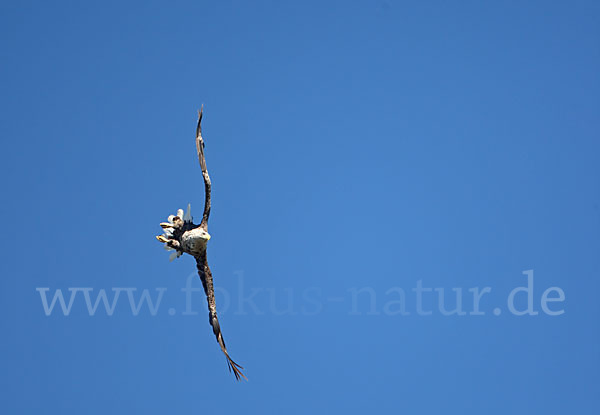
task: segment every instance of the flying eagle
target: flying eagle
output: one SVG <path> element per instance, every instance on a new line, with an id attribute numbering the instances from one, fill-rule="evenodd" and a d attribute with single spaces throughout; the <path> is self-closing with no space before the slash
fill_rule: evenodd
<path id="1" fill-rule="evenodd" d="M 227 359 L 229 370 L 233 372 L 238 381 L 242 378 L 247 379 L 241 371 L 242 367 L 232 360 L 226 348 L 220 327 L 217 315 L 215 298 L 212 274 L 207 262 L 207 243 L 210 239 L 210 234 L 206 231 L 211 207 L 211 181 L 207 170 L 204 152 L 204 143 L 201 133 L 201 124 L 203 111 L 202 107 L 198 114 L 198 120 L 196 134 L 196 145 L 198 157 L 202 172 L 205 190 L 205 205 L 202 219 L 199 225 L 193 224 L 189 204 L 186 214 L 180 208 L 175 215 L 170 215 L 167 222 L 159 223 L 165 233 L 156 237 L 160 242 L 164 243 L 164 248 L 172 252 L 170 261 L 186 253 L 191 255 L 196 259 L 197 269 L 208 301 L 209 321 L 218 342 Z"/>

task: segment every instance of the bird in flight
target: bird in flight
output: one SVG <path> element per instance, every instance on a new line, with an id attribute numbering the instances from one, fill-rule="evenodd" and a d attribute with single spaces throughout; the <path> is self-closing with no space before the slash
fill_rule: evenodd
<path id="1" fill-rule="evenodd" d="M 211 207 L 211 181 L 207 170 L 204 152 L 204 143 L 201 133 L 201 125 L 203 110 L 202 107 L 198 114 L 198 120 L 196 132 L 196 145 L 198 157 L 202 172 L 205 190 L 205 205 L 201 223 L 197 225 L 193 223 L 189 204 L 185 215 L 182 209 L 178 210 L 176 215 L 170 215 L 167 222 L 160 223 L 164 233 L 156 237 L 164 245 L 165 249 L 172 251 L 170 261 L 186 253 L 193 256 L 196 260 L 197 269 L 207 298 L 209 315 L 209 322 L 212 327 L 215 337 L 227 359 L 229 370 L 233 372 L 238 382 L 241 378 L 248 379 L 241 371 L 242 367 L 232 360 L 226 348 L 217 315 L 212 273 L 207 262 L 207 243 L 210 239 L 210 235 L 207 230 L 208 220 Z"/>

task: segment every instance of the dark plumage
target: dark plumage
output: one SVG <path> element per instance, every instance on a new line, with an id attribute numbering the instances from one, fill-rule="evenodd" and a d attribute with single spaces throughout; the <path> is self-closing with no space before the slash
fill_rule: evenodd
<path id="1" fill-rule="evenodd" d="M 233 371 L 237 381 L 241 378 L 247 379 L 240 369 L 244 369 L 231 359 L 225 345 L 217 315 L 212 274 L 207 262 L 205 250 L 202 254 L 196 256 L 197 269 L 207 298 L 209 314 L 209 323 L 213 327 L 213 332 L 221 348 L 227 359 L 229 369 Z"/>

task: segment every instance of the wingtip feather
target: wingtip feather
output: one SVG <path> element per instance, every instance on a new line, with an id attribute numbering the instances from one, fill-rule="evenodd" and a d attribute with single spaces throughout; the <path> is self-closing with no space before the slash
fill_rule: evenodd
<path id="1" fill-rule="evenodd" d="M 241 365 L 237 364 L 229 355 L 223 338 L 219 330 L 219 334 L 217 336 L 217 340 L 221 347 L 222 351 L 226 357 L 228 365 L 229 371 L 233 371 L 237 381 L 240 381 L 242 377 L 244 380 L 248 381 L 247 377 L 242 373 L 241 369 L 245 369 Z"/>
<path id="2" fill-rule="evenodd" d="M 244 368 L 238 364 L 234 361 L 227 355 L 226 355 L 230 372 L 233 370 L 233 372 L 235 376 L 237 381 L 240 381 L 242 377 L 244 380 L 248 381 L 247 377 L 244 375 L 240 369 Z"/>

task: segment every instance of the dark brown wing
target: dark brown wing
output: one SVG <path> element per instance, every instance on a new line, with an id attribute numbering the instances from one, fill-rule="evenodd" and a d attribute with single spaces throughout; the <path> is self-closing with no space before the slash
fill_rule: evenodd
<path id="1" fill-rule="evenodd" d="M 196 135 L 196 144 L 198 157 L 202 172 L 205 189 L 205 205 L 202 220 L 200 225 L 206 232 L 207 228 L 207 224 L 210 213 L 211 205 L 211 183 L 206 164 L 204 153 L 204 142 L 201 133 L 201 125 L 203 110 L 202 106 L 201 109 L 198 113 L 198 119 Z"/>
<path id="2" fill-rule="evenodd" d="M 213 332 L 221 348 L 227 359 L 229 370 L 233 372 L 238 381 L 242 378 L 247 379 L 245 375 L 241 372 L 243 368 L 231 359 L 226 348 L 217 316 L 213 282 L 212 275 L 206 259 L 206 250 L 205 252 L 197 257 L 196 258 L 198 273 L 202 282 L 204 290 L 206 294 L 208 304 L 209 316 L 209 322 L 213 328 Z"/>

